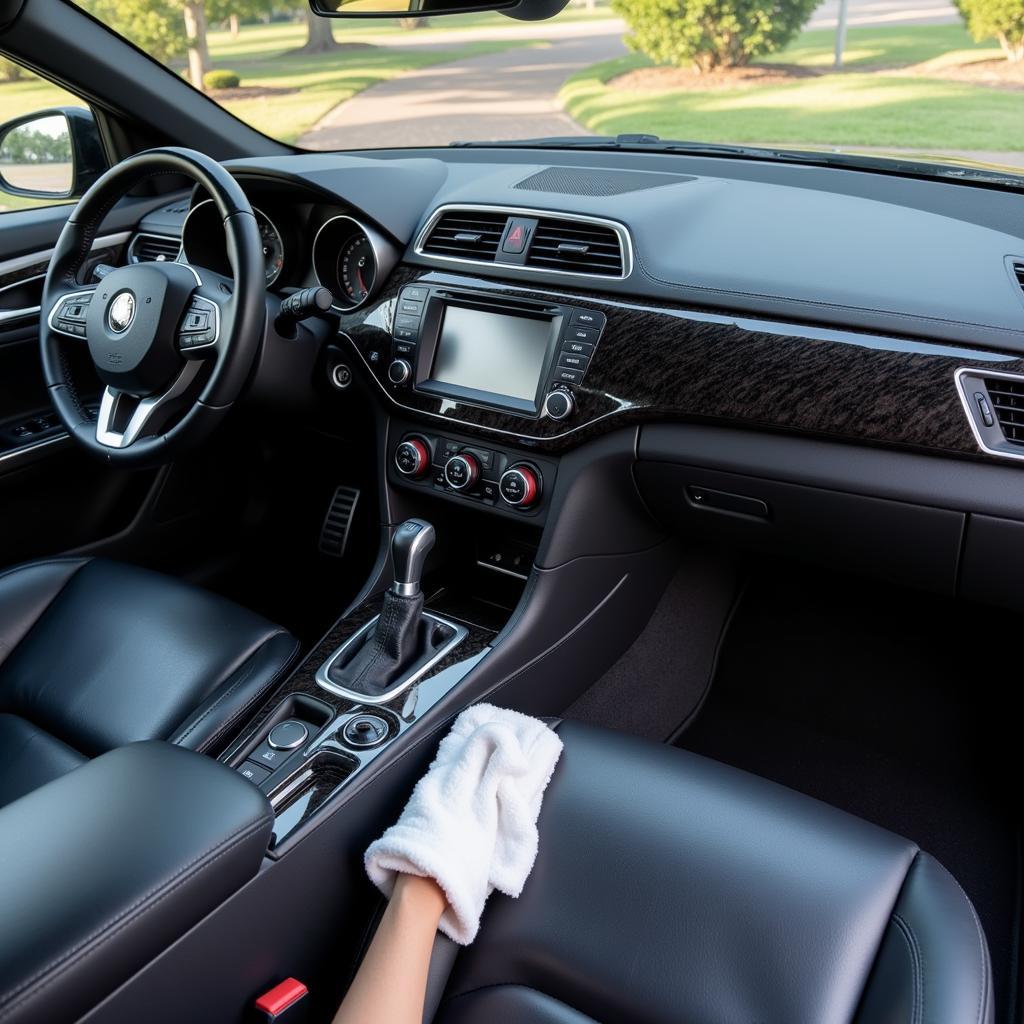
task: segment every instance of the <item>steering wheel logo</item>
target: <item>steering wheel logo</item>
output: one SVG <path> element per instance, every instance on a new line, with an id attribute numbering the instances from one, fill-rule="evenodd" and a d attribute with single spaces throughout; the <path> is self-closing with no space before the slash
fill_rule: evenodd
<path id="1" fill-rule="evenodd" d="M 136 311 L 136 304 L 134 296 L 128 291 L 123 291 L 114 297 L 108 309 L 107 318 L 108 325 L 111 331 L 118 334 L 125 332 L 130 326 L 134 319 Z"/>

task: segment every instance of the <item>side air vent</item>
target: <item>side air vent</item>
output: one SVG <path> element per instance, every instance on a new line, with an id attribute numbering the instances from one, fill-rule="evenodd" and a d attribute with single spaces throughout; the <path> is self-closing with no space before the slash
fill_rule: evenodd
<path id="1" fill-rule="evenodd" d="M 613 277 L 623 277 L 623 256 L 620 235 L 612 228 L 584 221 L 549 218 L 540 218 L 527 256 L 526 265 L 546 269 Z"/>
<path id="2" fill-rule="evenodd" d="M 1024 461 L 1024 375 L 1004 373 L 978 368 L 960 368 L 955 375 L 962 403 L 969 419 L 972 431 L 980 448 L 987 453 Z"/>
<path id="3" fill-rule="evenodd" d="M 491 262 L 495 259 L 508 217 L 506 213 L 469 210 L 444 213 L 431 230 L 421 250 L 425 253 L 442 256 Z"/>
<path id="4" fill-rule="evenodd" d="M 144 234 L 138 234 L 132 241 L 129 248 L 129 263 L 158 262 L 171 262 L 177 258 L 181 245 L 180 240 L 167 236 Z"/>
<path id="5" fill-rule="evenodd" d="M 1024 260 L 1012 260 L 1010 264 L 1011 273 L 1013 274 L 1022 293 L 1024 293 Z"/>
<path id="6" fill-rule="evenodd" d="M 1018 379 L 986 376 L 982 378 L 987 390 L 992 413 L 1006 440 L 1016 445 L 1024 446 L 1024 379 Z"/>

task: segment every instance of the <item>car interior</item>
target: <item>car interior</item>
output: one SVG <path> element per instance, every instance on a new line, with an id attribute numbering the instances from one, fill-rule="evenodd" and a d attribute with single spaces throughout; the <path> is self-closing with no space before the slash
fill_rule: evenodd
<path id="1" fill-rule="evenodd" d="M 787 1024 L 1021 1024 L 1020 739 L 1005 652 L 1024 619 L 1024 196 L 1009 176 L 768 152 L 660 148 L 638 139 L 307 153 L 251 129 L 86 12 L 61 0 L 0 0 L 0 51 L 83 97 L 65 117 L 75 159 L 70 201 L 0 215 L 0 906 L 0 1022 L 252 1021 L 253 1000 L 287 978 L 303 982 L 308 1021 L 329 1021 L 357 968 L 384 905 L 362 870 L 365 845 L 395 818 L 456 715 L 482 701 L 545 718 L 565 744 L 541 814 L 538 864 L 520 899 L 493 898 L 472 947 L 436 941 L 424 1020 L 437 1022 Z M 517 17 L 547 18 L 553 7 L 524 0 Z"/>

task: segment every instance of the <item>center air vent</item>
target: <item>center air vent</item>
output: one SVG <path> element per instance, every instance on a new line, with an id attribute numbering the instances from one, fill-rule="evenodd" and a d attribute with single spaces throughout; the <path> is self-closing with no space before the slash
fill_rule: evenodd
<path id="1" fill-rule="evenodd" d="M 620 279 L 630 275 L 631 251 L 627 229 L 613 220 L 583 215 L 551 215 L 546 211 L 516 207 L 467 206 L 443 206 L 429 221 L 416 246 L 417 253 L 453 261 L 500 265 L 502 269 L 540 273 L 555 273 Z"/>
<path id="2" fill-rule="evenodd" d="M 443 213 L 430 232 L 422 248 L 423 252 L 442 256 L 491 262 L 495 259 L 500 241 L 509 216 L 505 213 L 468 210 Z"/>
<path id="3" fill-rule="evenodd" d="M 603 276 L 622 277 L 623 273 L 622 247 L 618 233 L 611 228 L 589 222 L 551 218 L 540 218 L 527 258 L 527 266 Z"/>
<path id="4" fill-rule="evenodd" d="M 133 263 L 154 262 L 171 262 L 177 259 L 181 244 L 179 239 L 167 236 L 144 234 L 140 234 L 135 236 L 129 248 L 129 261 Z"/>

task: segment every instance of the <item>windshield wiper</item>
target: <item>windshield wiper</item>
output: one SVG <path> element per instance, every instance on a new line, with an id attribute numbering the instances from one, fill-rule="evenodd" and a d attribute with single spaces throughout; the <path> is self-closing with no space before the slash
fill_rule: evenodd
<path id="1" fill-rule="evenodd" d="M 1005 186 L 1019 190 L 1024 187 L 1024 175 L 1003 171 L 997 168 L 974 167 L 957 163 L 935 163 L 892 156 L 748 146 L 732 144 L 708 143 L 690 140 L 666 140 L 650 134 L 621 134 L 616 136 L 573 136 L 493 141 L 481 140 L 452 142 L 450 146 L 456 148 L 532 148 L 643 151 L 796 163 L 947 179 Z"/>

